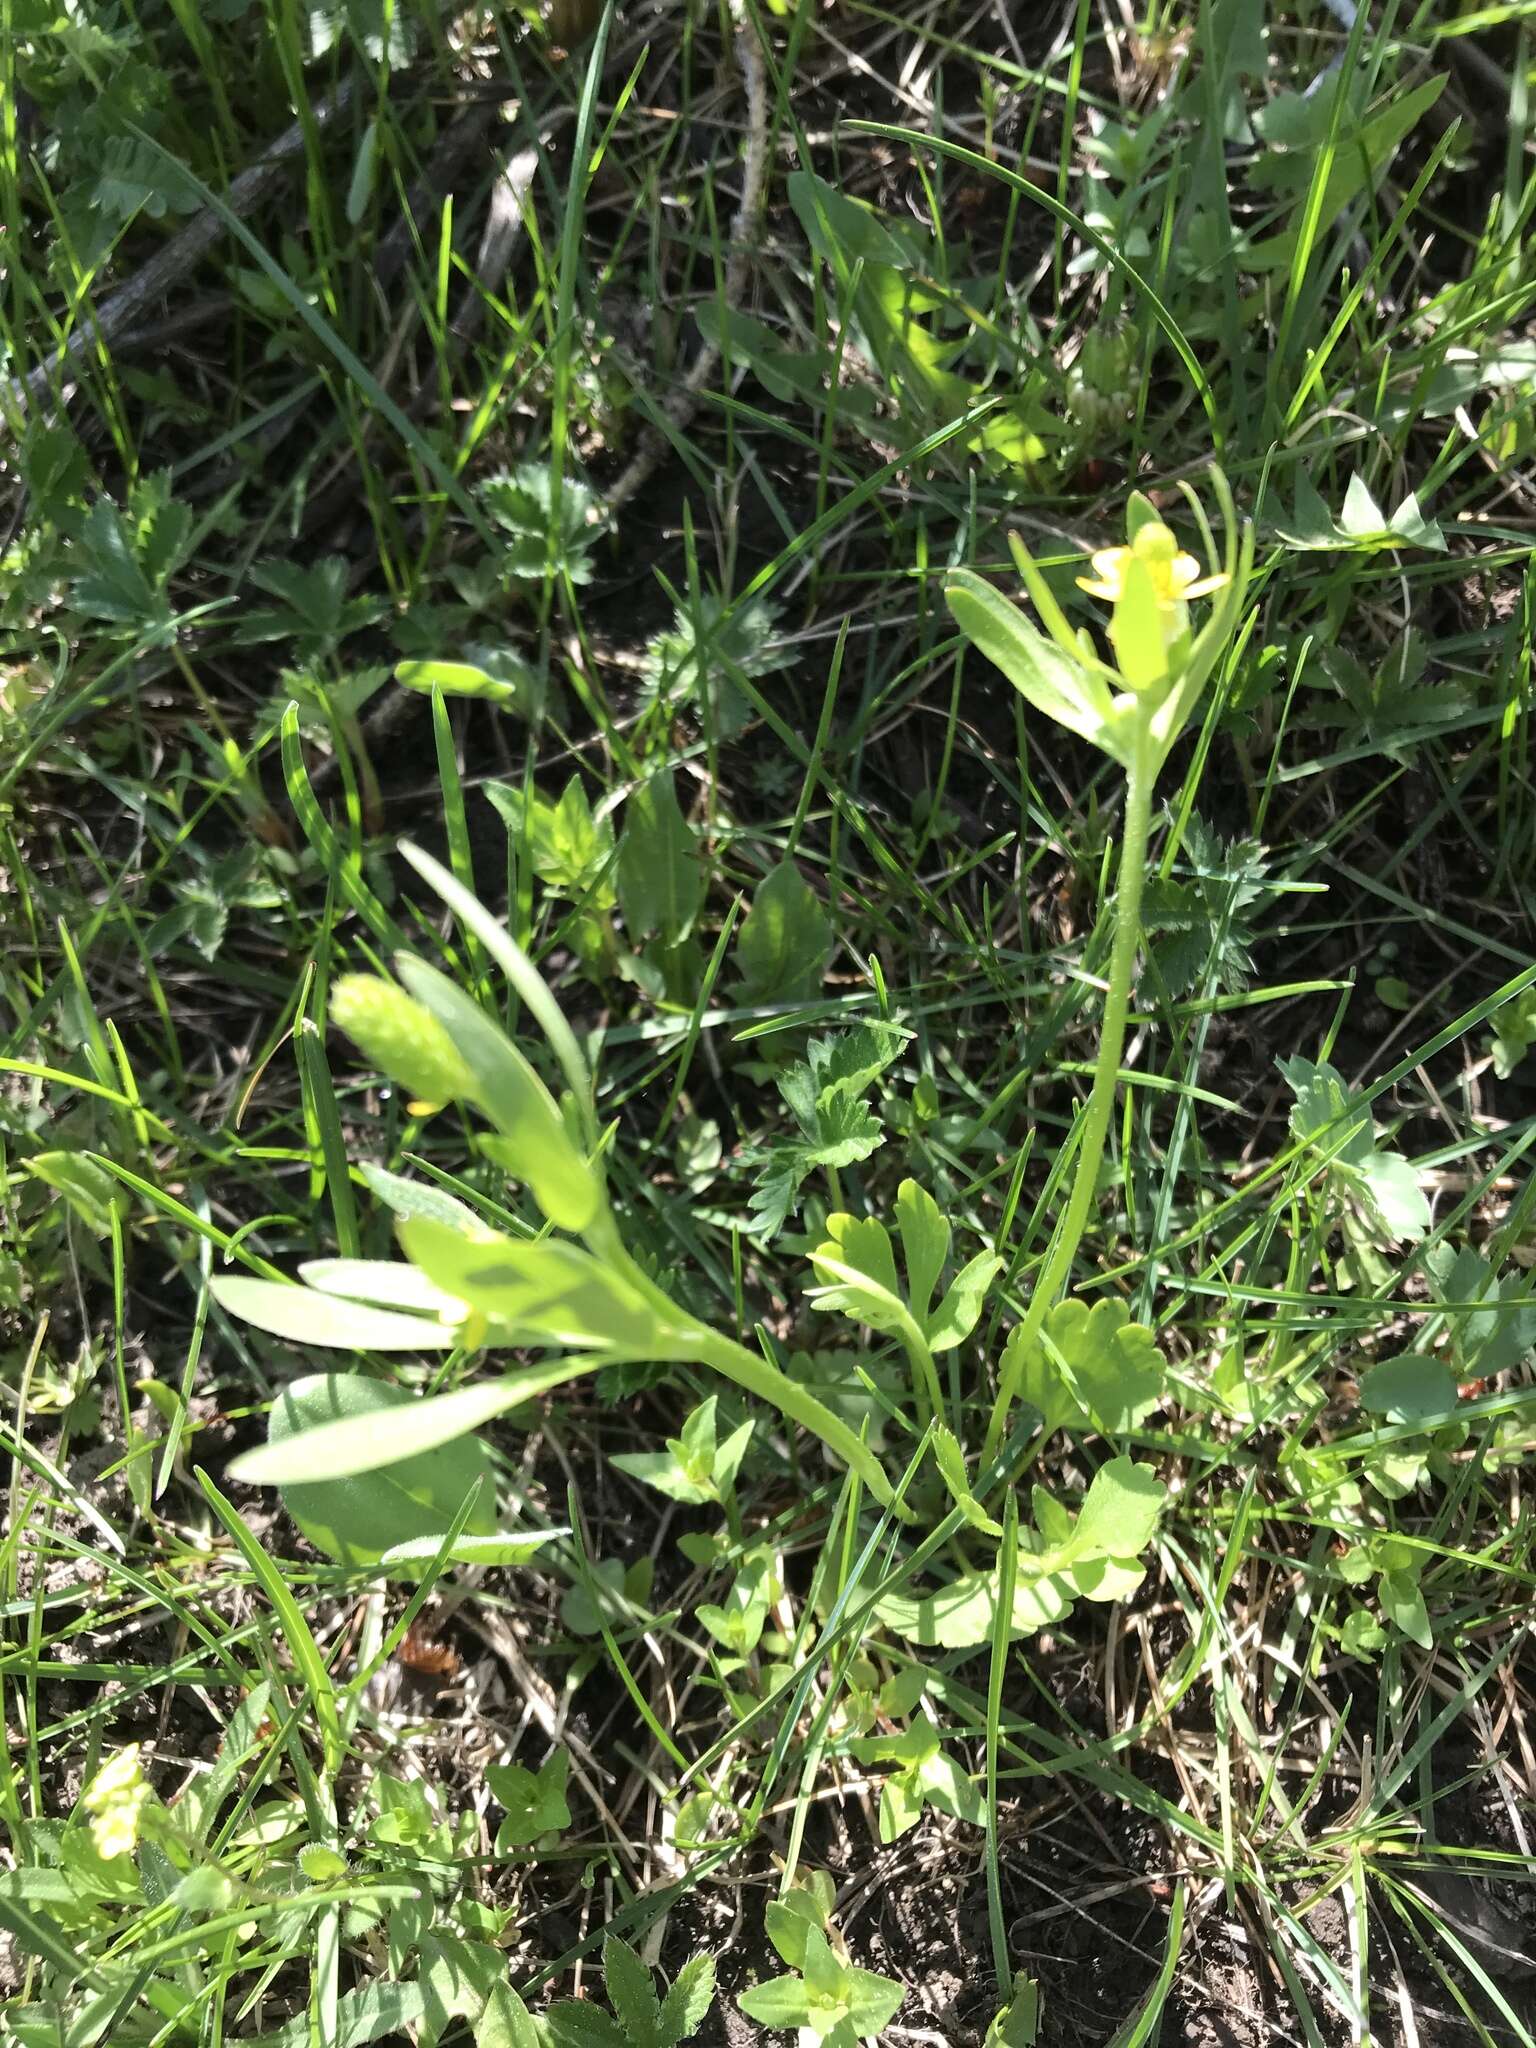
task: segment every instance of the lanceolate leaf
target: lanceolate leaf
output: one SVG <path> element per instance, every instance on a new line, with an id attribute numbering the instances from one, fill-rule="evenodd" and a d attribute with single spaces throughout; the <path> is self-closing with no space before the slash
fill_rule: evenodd
<path id="1" fill-rule="evenodd" d="M 508 1168 L 526 1182 L 544 1214 L 560 1229 L 578 1232 L 588 1227 L 601 1202 L 601 1188 L 596 1174 L 568 1132 L 556 1102 L 525 1057 L 491 1018 L 447 977 L 425 963 L 402 954 L 395 966 L 407 988 L 445 1027 L 474 1076 L 478 1102 L 501 1134 Z"/>
<path id="2" fill-rule="evenodd" d="M 757 888 L 751 908 L 736 937 L 736 960 L 740 973 L 739 1000 L 750 1006 L 806 1002 L 818 993 L 831 946 L 832 931 L 823 908 L 793 862 L 786 860 L 775 867 Z"/>
<path id="3" fill-rule="evenodd" d="M 1000 669 L 1034 708 L 1067 729 L 1118 758 L 1118 744 L 1112 697 L 1103 680 L 1064 652 L 1032 626 L 1021 610 L 971 570 L 952 569 L 946 584 L 946 597 L 950 610 L 967 638 Z"/>
<path id="4" fill-rule="evenodd" d="M 315 1375 L 294 1383 L 275 1406 L 267 1444 L 232 1461 L 230 1474 L 248 1484 L 315 1485 L 377 1471 L 458 1440 L 516 1403 L 518 1391 L 501 1382 L 489 1382 L 426 1398 L 358 1374 Z"/>
<path id="5" fill-rule="evenodd" d="M 243 1275 L 225 1275 L 210 1280 L 210 1293 L 229 1313 L 272 1335 L 294 1343 L 358 1351 L 421 1351 L 450 1349 L 460 1340 L 457 1330 L 431 1318 L 406 1314 L 324 1294 L 312 1288 L 267 1281 Z"/>
<path id="6" fill-rule="evenodd" d="M 432 1281 L 494 1327 L 494 1340 L 505 1343 L 541 1343 L 610 1349 L 638 1356 L 655 1355 L 663 1340 L 656 1313 L 636 1290 L 590 1253 L 557 1238 L 523 1242 L 488 1231 L 467 1234 L 423 1218 L 405 1220 L 398 1226 L 402 1246 Z"/>
<path id="7" fill-rule="evenodd" d="M 702 898 L 703 874 L 695 851 L 694 836 L 677 803 L 670 775 L 660 775 L 641 785 L 631 794 L 626 807 L 624 832 L 619 845 L 617 879 L 619 899 L 632 938 L 655 932 L 668 946 L 677 944 L 690 932 Z"/>

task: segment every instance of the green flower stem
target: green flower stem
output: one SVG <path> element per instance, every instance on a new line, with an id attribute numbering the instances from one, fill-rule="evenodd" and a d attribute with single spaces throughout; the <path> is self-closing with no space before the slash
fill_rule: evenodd
<path id="1" fill-rule="evenodd" d="M 893 1509 L 904 1520 L 912 1515 L 896 1501 L 888 1476 L 866 1442 L 807 1389 L 756 1352 L 691 1318 L 639 1265 L 625 1247 L 606 1200 L 584 1235 L 589 1248 L 622 1276 L 648 1302 L 656 1317 L 656 1347 L 650 1355 L 661 1361 L 705 1364 L 816 1436 L 859 1477 L 880 1506 Z"/>
<path id="2" fill-rule="evenodd" d="M 1023 1323 L 1010 1347 L 1015 1363 L 1004 1366 L 982 1453 L 983 1470 L 997 1453 L 1017 1392 L 1025 1361 L 1070 1271 L 1088 1222 L 1097 1187 L 1098 1172 L 1113 1110 L 1140 929 L 1140 908 L 1147 857 L 1156 762 L 1149 719 L 1144 712 L 1137 725 L 1127 769 L 1126 802 L 1114 910 L 1115 923 L 1098 1052 L 1087 1108 L 1083 1115 L 1076 1168 L 1066 1211 L 1037 1279 Z"/>

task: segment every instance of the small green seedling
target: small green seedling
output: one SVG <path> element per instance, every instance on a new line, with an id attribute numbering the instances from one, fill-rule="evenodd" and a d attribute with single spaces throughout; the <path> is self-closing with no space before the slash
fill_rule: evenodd
<path id="1" fill-rule="evenodd" d="M 1346 1278 L 1357 1274 L 1369 1284 L 1382 1285 L 1391 1275 L 1380 1253 L 1396 1243 L 1418 1241 L 1430 1228 L 1431 1212 L 1411 1163 L 1399 1154 L 1379 1148 L 1368 1109 L 1352 1101 L 1342 1076 L 1327 1063 L 1315 1063 L 1298 1056 L 1277 1062 L 1295 1097 L 1289 1124 L 1294 1137 L 1308 1145 L 1322 1167 L 1319 1184 L 1329 1216 L 1338 1223 L 1347 1247 Z"/>
<path id="2" fill-rule="evenodd" d="M 492 1125 L 478 1145 L 495 1166 L 524 1183 L 556 1235 L 522 1239 L 489 1228 L 464 1206 L 377 1179 L 374 1186 L 398 1211 L 397 1231 L 407 1262 L 322 1260 L 305 1267 L 303 1287 L 237 1275 L 217 1279 L 212 1290 L 225 1309 L 288 1341 L 370 1350 L 549 1349 L 556 1356 L 495 1380 L 416 1400 L 406 1414 L 338 1417 L 274 1439 L 236 1463 L 245 1480 L 290 1488 L 378 1470 L 468 1436 L 491 1418 L 575 1377 L 631 1361 L 708 1365 L 818 1436 L 854 1469 L 879 1505 L 895 1506 L 892 1487 L 878 1459 L 845 1423 L 775 1365 L 705 1325 L 665 1292 L 627 1249 L 607 1198 L 591 1077 L 574 1036 L 525 954 L 446 870 L 415 848 L 406 854 L 499 964 L 551 1041 L 570 1088 L 558 1102 L 524 1055 L 476 1003 L 438 970 L 408 955 L 397 962 L 403 985 L 358 975 L 337 985 L 345 1023 L 371 1059 L 423 1102 L 462 1101 Z"/>
<path id="3" fill-rule="evenodd" d="M 794 2029 L 829 2048 L 851 2048 L 856 2041 L 873 2038 L 893 2019 L 905 1996 L 904 1985 L 851 1964 L 831 1918 L 834 1899 L 830 1877 L 816 1872 L 810 1881 L 791 1890 L 765 1910 L 765 1930 L 778 1955 L 788 1966 L 788 1973 L 751 1988 L 737 1999 L 743 2013 L 774 2030 Z"/>
<path id="4" fill-rule="evenodd" d="M 721 1604 L 701 1603 L 695 1610 L 700 1622 L 729 1655 L 722 1669 L 729 1671 L 739 1661 L 752 1656 L 763 1636 L 773 1602 L 782 1595 L 782 1586 L 773 1557 L 757 1551 L 746 1558 Z"/>
<path id="5" fill-rule="evenodd" d="M 667 1439 L 664 1452 L 616 1454 L 611 1464 L 671 1499 L 687 1505 L 725 1504 L 750 1441 L 754 1425 L 749 1419 L 730 1432 L 723 1442 L 717 1442 L 718 1397 L 710 1396 L 691 1412 L 679 1437 Z"/>
<path id="6" fill-rule="evenodd" d="M 487 1766 L 486 1776 L 489 1789 L 505 1811 L 495 1842 L 496 1855 L 504 1856 L 556 1839 L 572 1823 L 566 1792 L 570 1758 L 564 1750 L 557 1750 L 535 1772 L 517 1764 Z"/>
<path id="7" fill-rule="evenodd" d="M 853 1756 L 870 1765 L 889 1764 L 894 1767 L 881 1786 L 879 1825 L 880 1842 L 890 1844 L 916 1824 L 925 1807 L 977 1826 L 983 1819 L 982 1791 L 943 1746 L 939 1731 L 922 1715 L 909 1728 L 898 1734 L 858 1738 L 849 1745 Z"/>
<path id="8" fill-rule="evenodd" d="M 605 1937 L 602 1952 L 603 1983 L 611 2013 L 589 1999 L 555 2001 L 543 2016 L 543 2030 L 553 2048 L 674 2048 L 699 2031 L 716 1994 L 714 1957 L 702 1953 L 685 1963 L 664 1995 L 658 1996 L 651 1971 L 628 1943 L 611 1933 Z"/>
<path id="9" fill-rule="evenodd" d="M 1014 1975 L 1009 2001 L 1000 2009 L 988 2027 L 982 2048 L 1034 2048 L 1038 2039 L 1041 2005 L 1038 1985 L 1022 1971 Z"/>
<path id="10" fill-rule="evenodd" d="M 1425 1559 L 1418 1547 L 1386 1534 L 1375 1534 L 1350 1547 L 1338 1562 L 1338 1574 L 1347 1586 L 1360 1587 L 1375 1579 L 1381 1617 L 1394 1629 L 1425 1650 L 1433 1649 L 1433 1634 L 1420 1582 Z M 1340 1633 L 1344 1648 L 1352 1655 L 1369 1655 L 1385 1646 L 1388 1639 L 1370 1610 L 1358 1607 L 1351 1612 Z"/>

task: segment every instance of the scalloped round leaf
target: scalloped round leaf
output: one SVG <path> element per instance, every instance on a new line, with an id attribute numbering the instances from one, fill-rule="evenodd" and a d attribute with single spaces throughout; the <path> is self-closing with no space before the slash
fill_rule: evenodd
<path id="1" fill-rule="evenodd" d="M 992 1640 L 998 1589 L 996 1571 L 964 1573 L 932 1594 L 916 1597 L 890 1593 L 877 1603 L 874 1612 L 881 1623 L 904 1639 L 926 1647 L 971 1648 Z M 1015 1586 L 1010 1637 L 1031 1634 L 1063 1617 L 1072 1604 L 1060 1580 L 1054 1577 L 1027 1577 L 1022 1572 Z"/>

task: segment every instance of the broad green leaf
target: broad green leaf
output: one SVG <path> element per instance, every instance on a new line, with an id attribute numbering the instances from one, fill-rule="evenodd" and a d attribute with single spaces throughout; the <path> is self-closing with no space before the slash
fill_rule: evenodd
<path id="1" fill-rule="evenodd" d="M 883 1019 L 865 1019 L 848 1029 L 813 1038 L 807 1047 L 806 1064 L 811 1076 L 816 1103 L 823 1105 L 840 1096 L 860 1096 L 892 1065 L 913 1035 L 912 1031 Z"/>
<path id="2" fill-rule="evenodd" d="M 827 1218 L 828 1239 L 812 1253 L 813 1268 L 823 1287 L 812 1297 L 819 1308 L 838 1310 L 880 1332 L 900 1328 L 908 1320 L 888 1231 L 878 1220 L 837 1213 Z"/>
<path id="3" fill-rule="evenodd" d="M 1009 2000 L 996 2015 L 986 2033 L 982 2048 L 1036 2048 L 1039 2027 L 1040 1999 L 1037 1984 L 1022 1971 L 1015 1973 Z"/>
<path id="4" fill-rule="evenodd" d="M 290 1439 L 299 1471 L 314 1448 L 303 1440 L 324 1430 L 339 1450 L 342 1440 L 355 1438 L 389 1452 L 389 1462 L 341 1475 L 332 1470 L 315 1482 L 280 1482 L 285 1507 L 304 1534 L 327 1555 L 348 1564 L 374 1564 L 398 1542 L 445 1535 L 473 1487 L 479 1491 L 466 1529 L 473 1534 L 492 1534 L 496 1525 L 496 1480 L 482 1445 L 464 1432 L 475 1424 L 461 1420 L 452 1440 L 423 1449 L 419 1434 L 409 1455 L 401 1455 L 402 1422 L 427 1405 L 406 1390 L 354 1374 L 313 1376 L 294 1383 L 275 1402 L 269 1420 L 268 1450 L 277 1454 Z M 256 1451 L 238 1463 L 246 1471 L 263 1456 Z M 486 1394 L 489 1389 L 466 1389 L 469 1394 Z"/>
<path id="5" fill-rule="evenodd" d="M 834 267 L 846 270 L 857 264 L 882 266 L 900 270 L 912 266 L 915 251 L 903 231 L 905 223 L 889 222 L 868 202 L 852 197 L 814 173 L 804 170 L 792 172 L 786 182 L 787 194 L 801 226 L 816 253 Z"/>
<path id="6" fill-rule="evenodd" d="M 1116 1436 L 1136 1428 L 1159 1402 L 1166 1382 L 1166 1370 L 1151 1329 L 1130 1322 L 1126 1304 L 1109 1298 L 1090 1306 L 1076 1299 L 1058 1303 L 1051 1309 L 1040 1338 L 1022 1364 L 1019 1396 L 1041 1411 L 1047 1436 L 1062 1427 Z M 1004 1359 L 1015 1353 L 1022 1325 L 1011 1335 Z"/>
<path id="7" fill-rule="evenodd" d="M 688 1505 L 703 1505 L 717 1498 L 713 1485 L 693 1478 L 684 1468 L 676 1454 L 670 1449 L 661 1452 L 620 1453 L 611 1455 L 607 1462 L 669 1498 Z"/>
<path id="8" fill-rule="evenodd" d="M 1327 229 L 1343 210 L 1384 171 L 1397 147 L 1438 99 L 1448 80 L 1444 74 L 1430 78 L 1412 92 L 1394 94 L 1382 111 L 1351 131 L 1339 133 L 1314 214 L 1319 235 Z M 1299 247 L 1299 225 L 1294 225 L 1248 248 L 1239 258 L 1240 267 L 1251 274 L 1289 267 Z M 1301 192 L 1298 209 L 1305 208 L 1311 192 Z"/>
<path id="9" fill-rule="evenodd" d="M 58 1150 L 35 1154 L 23 1162 L 24 1169 L 60 1194 L 96 1237 L 110 1237 L 114 1215 L 121 1219 L 127 1215 L 132 1199 L 129 1190 L 95 1162 L 72 1152 Z"/>
<path id="10" fill-rule="evenodd" d="M 1361 1374 L 1360 1401 L 1369 1412 L 1383 1416 L 1388 1422 L 1406 1424 L 1440 1423 L 1453 1416 L 1459 1402 L 1456 1375 L 1436 1358 L 1409 1353 L 1376 1363 Z"/>
<path id="11" fill-rule="evenodd" d="M 524 848 L 536 874 L 550 887 L 596 913 L 608 910 L 615 900 L 611 879 L 614 845 L 611 822 L 594 814 L 580 775 L 573 775 L 558 800 L 552 803 L 535 790 L 527 792 L 513 785 L 493 782 L 485 786 L 487 796 L 501 814 L 522 858 Z"/>
<path id="12" fill-rule="evenodd" d="M 617 882 L 619 900 L 631 937 L 655 932 L 667 946 L 679 943 L 691 930 L 702 899 L 704 880 L 693 833 L 677 803 L 670 772 L 640 785 L 628 799 L 618 855 Z"/>
<path id="13" fill-rule="evenodd" d="M 1412 1164 L 1396 1153 L 1375 1151 L 1354 1168 L 1363 1184 L 1363 1195 L 1374 1222 L 1382 1235 L 1395 1241 L 1416 1241 L 1430 1229 L 1432 1214 Z"/>
<path id="14" fill-rule="evenodd" d="M 882 1784 L 879 1807 L 879 1838 L 883 1845 L 898 1839 L 915 1825 L 921 1816 L 923 1801 L 921 1790 L 911 1772 L 898 1772 L 887 1777 Z"/>
<path id="15" fill-rule="evenodd" d="M 951 1241 L 951 1227 L 931 1195 L 910 1177 L 899 1185 L 896 1202 L 896 1214 L 908 1284 L 907 1292 L 910 1309 L 920 1323 L 926 1320 L 934 1291 L 945 1267 Z"/>
<path id="16" fill-rule="evenodd" d="M 504 1981 L 493 1990 L 474 2029 L 474 2048 L 543 2048 L 540 2031 L 519 1994 Z"/>
<path id="17" fill-rule="evenodd" d="M 999 1581 L 995 1570 L 964 1572 L 934 1593 L 918 1596 L 888 1594 L 875 1607 L 876 1618 L 906 1640 L 926 1647 L 972 1648 L 993 1639 Z M 1062 1618 L 1072 1603 L 1060 1578 L 1021 1575 L 1015 1587 L 1010 1636 L 1029 1635 Z M 1021 1559 L 1032 1567 L 1034 1558 Z"/>
<path id="18" fill-rule="evenodd" d="M 1034 709 L 1118 759 L 1119 753 L 1111 695 L 1104 681 L 1039 632 L 1018 607 L 970 570 L 953 569 L 946 580 L 946 601 L 965 636 L 1009 679 Z"/>
<path id="19" fill-rule="evenodd" d="M 955 1818 L 978 1825 L 983 1817 L 983 1802 L 980 1788 L 945 1749 L 937 1748 L 917 1765 L 917 1773 L 925 1801 Z"/>
<path id="20" fill-rule="evenodd" d="M 716 1965 L 713 1955 L 703 1953 L 693 1957 L 680 1968 L 662 2002 L 660 2024 L 660 2048 L 679 2048 L 679 2044 L 697 2031 L 712 2005 L 715 1993 Z"/>
<path id="21" fill-rule="evenodd" d="M 764 1908 L 764 1929 L 776 1952 L 791 1969 L 798 1971 L 803 1967 L 807 1931 L 812 1927 L 825 1927 L 830 1916 L 831 1904 L 825 1897 L 821 1887 L 796 1884 L 783 1898 L 771 1901 Z"/>
<path id="22" fill-rule="evenodd" d="M 602 1201 L 601 1183 L 570 1135 L 556 1102 L 528 1061 L 495 1022 L 449 978 L 423 962 L 402 954 L 395 963 L 402 983 L 443 1025 L 474 1076 L 476 1099 L 503 1139 L 502 1162 L 527 1184 L 543 1213 L 560 1229 L 580 1233 L 592 1220 Z"/>
<path id="23" fill-rule="evenodd" d="M 1168 1490 L 1149 1468 L 1123 1456 L 1111 1461 L 1094 1474 L 1067 1547 L 1075 1561 L 1099 1558 L 1134 1560 L 1152 1542 Z"/>
<path id="24" fill-rule="evenodd" d="M 1434 1639 L 1417 1571 L 1399 1570 L 1384 1572 L 1379 1582 L 1379 1597 L 1383 1613 L 1403 1634 L 1426 1650 L 1433 1650 Z"/>
<path id="25" fill-rule="evenodd" d="M 520 1241 L 489 1231 L 472 1236 L 422 1218 L 403 1221 L 398 1230 L 404 1249 L 434 1283 L 492 1325 L 496 1341 L 515 1344 L 543 1343 L 615 1350 L 648 1357 L 664 1346 L 664 1333 L 652 1308 L 630 1285 L 590 1253 L 561 1240 Z"/>
<path id="26" fill-rule="evenodd" d="M 487 1787 L 506 1813 L 496 1839 L 497 1854 L 529 1845 L 546 1833 L 564 1831 L 572 1822 L 565 1791 L 569 1769 L 569 1755 L 560 1748 L 535 1772 L 516 1764 L 486 1766 Z"/>
<path id="27" fill-rule="evenodd" d="M 293 1343 L 358 1351 L 432 1351 L 452 1348 L 459 1340 L 459 1331 L 438 1321 L 335 1298 L 310 1288 L 239 1275 L 213 1277 L 209 1284 L 211 1295 L 228 1313 L 268 1333 Z"/>
<path id="28" fill-rule="evenodd" d="M 376 1981 L 342 1995 L 337 2004 L 334 2029 L 330 2037 L 335 2048 L 366 2048 L 388 2036 L 397 2037 L 420 2023 L 426 2009 L 426 1993 L 419 1984 Z M 314 2038 L 311 2013 L 303 2011 L 279 2029 L 249 2038 L 247 2048 L 310 2048 Z"/>
<path id="29" fill-rule="evenodd" d="M 847 1984 L 850 1967 L 834 1953 L 826 1934 L 820 1926 L 812 1925 L 807 1928 L 802 1969 L 808 1991 L 818 2000 L 825 2001 L 842 1998 Z"/>
<path id="30" fill-rule="evenodd" d="M 462 1303 L 434 1286 L 421 1270 L 404 1261 L 328 1258 L 304 1262 L 298 1270 L 303 1284 L 326 1295 L 385 1308 L 399 1309 L 452 1322 L 462 1320 Z"/>
<path id="31" fill-rule="evenodd" d="M 1365 1158 L 1374 1148 L 1369 1115 L 1364 1108 L 1352 1102 L 1344 1079 L 1332 1066 L 1296 1056 L 1276 1062 L 1296 1099 L 1289 1117 L 1291 1131 L 1297 1139 L 1313 1142 L 1337 1159 L 1351 1164 Z"/>
<path id="32" fill-rule="evenodd" d="M 970 1335 L 979 1319 L 993 1280 L 1002 1268 L 1003 1260 L 990 1253 L 982 1253 L 970 1260 L 953 1281 L 924 1329 L 929 1348 L 936 1353 L 956 1347 Z"/>
<path id="33" fill-rule="evenodd" d="M 750 910 L 736 938 L 735 958 L 740 977 L 737 993 L 742 1004 L 753 1007 L 808 1002 L 819 993 L 832 942 L 832 931 L 824 909 L 792 861 L 782 861 L 757 887 Z"/>
<path id="34" fill-rule="evenodd" d="M 464 1437 L 521 1399 L 517 1382 L 493 1381 L 425 1397 L 357 1374 L 329 1374 L 296 1381 L 273 1408 L 273 1417 L 298 1417 L 296 1426 L 270 1429 L 267 1444 L 238 1456 L 229 1467 L 231 1476 L 252 1485 L 308 1486 L 376 1471 Z M 373 1398 L 382 1389 L 385 1400 Z"/>
<path id="35" fill-rule="evenodd" d="M 492 1992 L 506 1976 L 506 1961 L 499 1950 L 485 1943 L 468 1940 L 448 1932 L 440 1924 L 420 1941 L 415 1974 L 425 1993 L 425 2005 L 421 2024 L 423 2040 L 440 2041 L 455 2019 L 478 2019 Z"/>
<path id="36" fill-rule="evenodd" d="M 1078 1562 L 1066 1568 L 1061 1577 L 1074 1593 L 1096 1603 L 1110 1603 L 1123 1601 L 1136 1591 L 1145 1577 L 1145 1567 L 1139 1562 L 1124 1559 L 1099 1557 Z"/>
<path id="37" fill-rule="evenodd" d="M 472 1229 L 480 1227 L 481 1219 L 469 1206 L 429 1182 L 415 1180 L 388 1171 L 371 1162 L 363 1162 L 357 1169 L 366 1186 L 399 1217 L 424 1216 L 455 1227 Z"/>
<path id="38" fill-rule="evenodd" d="M 892 2021 L 906 1998 L 906 1988 L 903 1984 L 853 1965 L 846 1969 L 844 1979 L 850 2024 L 861 2040 L 876 2035 Z"/>
<path id="39" fill-rule="evenodd" d="M 625 2033 L 613 2017 L 590 1999 L 556 2001 L 542 2013 L 542 2040 L 557 2048 L 627 2048 Z"/>
<path id="40" fill-rule="evenodd" d="M 804 1979 L 798 1975 L 783 1975 L 752 1987 L 738 1996 L 737 2002 L 741 2010 L 761 2025 L 776 2030 L 790 2030 L 809 2025 L 812 2015 L 810 1994 Z"/>
<path id="41" fill-rule="evenodd" d="M 298 1860 L 300 1870 L 311 1884 L 325 1885 L 347 1875 L 349 1866 L 345 1858 L 323 1843 L 310 1843 L 300 1850 Z"/>

